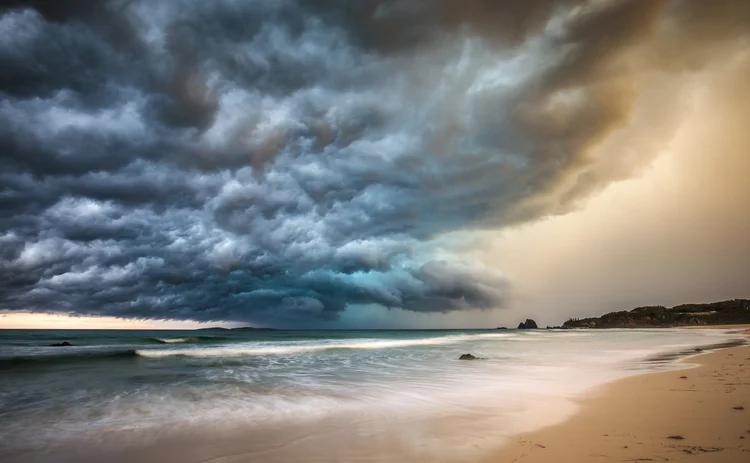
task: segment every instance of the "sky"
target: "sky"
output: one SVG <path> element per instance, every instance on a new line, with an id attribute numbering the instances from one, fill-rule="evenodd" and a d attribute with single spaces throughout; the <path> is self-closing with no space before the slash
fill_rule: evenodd
<path id="1" fill-rule="evenodd" d="M 491 0 L 236 1 L 4 1 L 0 19 L 0 327 L 190 327 L 217 324 L 301 328 L 427 328 L 512 326 L 531 316 L 542 326 L 559 324 L 566 319 L 653 304 L 669 305 L 750 297 L 750 132 L 750 2 L 686 0 L 495 1 Z"/>

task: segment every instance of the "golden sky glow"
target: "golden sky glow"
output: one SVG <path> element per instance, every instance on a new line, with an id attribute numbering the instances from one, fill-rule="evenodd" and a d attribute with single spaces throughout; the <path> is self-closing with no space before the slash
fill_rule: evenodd
<path id="1" fill-rule="evenodd" d="M 611 310 L 625 310 L 640 305 L 657 304 L 672 305 L 690 302 L 707 302 L 748 296 L 750 270 L 750 132 L 746 127 L 750 117 L 750 92 L 745 81 L 750 72 L 750 54 L 742 53 L 727 66 L 703 73 L 690 87 L 690 100 L 676 130 L 663 133 L 662 150 L 640 176 L 612 184 L 576 211 L 498 233 L 480 245 L 476 256 L 490 265 L 502 265 L 515 285 L 511 311 L 499 315 L 500 322 L 511 322 L 526 314 L 539 317 L 546 323 L 557 323 L 568 314 L 595 315 Z M 643 133 L 632 129 L 623 133 L 634 138 Z"/>
<path id="2" fill-rule="evenodd" d="M 165 321 L 121 319 L 110 317 L 71 316 L 65 315 L 37 313 L 0 312 L 0 329 L 193 329 L 211 326 L 219 326 L 223 324 L 202 324 L 190 321 L 181 321 L 169 320 Z"/>

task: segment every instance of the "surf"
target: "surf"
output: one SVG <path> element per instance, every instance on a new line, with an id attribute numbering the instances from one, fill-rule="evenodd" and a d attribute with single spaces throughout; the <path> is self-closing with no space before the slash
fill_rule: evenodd
<path id="1" fill-rule="evenodd" d="M 425 346 L 434 346 L 460 343 L 477 339 L 510 339 L 516 337 L 509 334 L 479 334 L 477 335 L 456 335 L 428 338 L 392 340 L 364 339 L 341 342 L 317 343 L 304 343 L 265 346 L 257 344 L 241 346 L 200 348 L 164 349 L 140 349 L 136 351 L 139 356 L 151 358 L 160 358 L 176 356 L 200 358 L 253 356 L 274 355 L 288 355 L 309 353 L 332 350 L 373 350 Z"/>
<path id="2" fill-rule="evenodd" d="M 164 344 L 183 343 L 197 342 L 199 338 L 151 338 L 158 343 Z"/>
<path id="3" fill-rule="evenodd" d="M 225 343 L 235 341 L 244 341 L 246 339 L 220 336 L 189 336 L 187 337 L 178 337 L 174 338 L 166 337 L 154 337 L 148 338 L 148 343 L 163 344 L 200 344 L 221 343 Z"/>

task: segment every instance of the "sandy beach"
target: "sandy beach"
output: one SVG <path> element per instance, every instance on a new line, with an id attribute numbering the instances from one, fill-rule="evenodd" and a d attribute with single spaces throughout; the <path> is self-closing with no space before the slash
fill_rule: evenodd
<path id="1" fill-rule="evenodd" d="M 750 461 L 750 347 L 744 346 L 720 350 L 683 359 L 682 363 L 699 365 L 690 369 L 641 375 L 624 379 L 599 388 L 580 401 L 580 412 L 564 423 L 534 432 L 516 436 L 486 462 L 554 463 L 677 461 L 723 463 L 737 463 Z M 750 330 L 744 329 L 737 332 L 748 335 Z"/>

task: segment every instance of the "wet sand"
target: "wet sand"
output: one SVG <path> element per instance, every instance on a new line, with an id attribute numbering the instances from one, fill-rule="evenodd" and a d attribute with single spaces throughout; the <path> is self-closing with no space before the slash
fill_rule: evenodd
<path id="1" fill-rule="evenodd" d="M 735 330 L 738 332 L 744 332 L 744 334 L 750 334 L 750 324 L 738 324 L 734 325 L 698 325 L 682 326 L 677 328 L 696 329 L 718 329 Z"/>
<path id="2" fill-rule="evenodd" d="M 683 363 L 700 365 L 691 369 L 647 374 L 623 379 L 593 391 L 580 401 L 580 412 L 562 424 L 514 437 L 484 462 L 491 463 L 558 463 L 679 461 L 721 463 L 735 463 L 750 462 L 750 346 L 728 348 L 683 359 Z M 737 331 L 748 336 L 750 329 Z"/>

